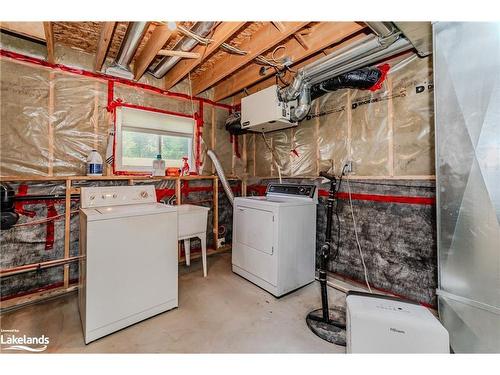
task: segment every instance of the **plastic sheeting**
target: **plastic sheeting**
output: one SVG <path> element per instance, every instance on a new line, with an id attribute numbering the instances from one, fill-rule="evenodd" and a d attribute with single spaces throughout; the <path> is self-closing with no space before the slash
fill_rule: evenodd
<path id="1" fill-rule="evenodd" d="M 433 90 L 434 86 L 432 72 L 432 58 L 422 59 L 415 56 L 405 60 L 393 67 L 391 75 L 393 85 L 392 92 L 398 96 L 393 99 L 394 155 L 394 167 L 396 175 L 417 175 L 434 174 L 434 101 Z"/>
<path id="2" fill-rule="evenodd" d="M 362 90 L 341 90 L 325 95 L 314 102 L 308 117 L 295 128 L 282 130 L 266 134 L 281 167 L 283 176 L 317 176 L 320 170 L 326 170 L 339 174 L 345 162 L 351 159 L 354 163 L 354 173 L 360 176 L 418 176 L 434 174 L 433 139 L 434 139 L 432 62 L 431 57 L 422 58 L 408 55 L 389 61 L 391 67 L 386 80 L 379 91 L 373 92 Z M 262 139 L 261 135 L 257 135 L 255 144 L 255 172 L 253 168 L 254 159 L 248 158 L 248 171 L 255 176 L 277 176 L 277 169 L 273 164 L 271 153 Z M 248 153 L 253 154 L 254 150 L 248 147 Z"/>
<path id="3" fill-rule="evenodd" d="M 215 108 L 215 121 L 213 125 L 213 130 L 215 133 L 215 141 L 216 139 L 214 150 L 226 174 L 229 175 L 232 170 L 232 149 L 230 141 L 230 137 L 229 133 L 225 129 L 225 122 L 228 116 L 228 111 L 219 108 Z"/>
<path id="4" fill-rule="evenodd" d="M 104 157 L 108 140 L 108 131 L 113 125 L 111 115 L 107 112 L 108 96 L 107 82 L 99 79 L 62 72 L 2 57 L 0 61 L 1 90 L 0 175 L 6 176 L 49 175 L 84 175 L 87 154 L 94 148 Z M 172 97 L 115 82 L 113 99 L 136 105 L 167 110 L 190 115 L 199 111 L 199 101 Z M 232 153 L 228 134 L 223 131 L 222 125 L 228 113 L 227 109 L 215 107 L 215 119 L 217 123 L 216 137 L 219 145 L 219 157 L 228 171 L 233 171 Z M 212 122 L 212 106 L 204 103 L 204 125 L 202 130 L 201 149 L 202 163 L 207 145 L 211 146 Z M 211 165 L 201 164 L 200 174 L 212 174 Z M 239 169 L 243 171 L 243 164 Z"/>
<path id="5" fill-rule="evenodd" d="M 167 109 L 170 111 L 191 115 L 198 111 L 198 102 L 182 99 L 178 99 L 159 94 L 134 87 L 126 86 L 122 84 L 115 84 L 114 93 L 114 99 L 117 100 L 119 99 L 127 103 L 148 107 L 163 109 Z"/>
<path id="6" fill-rule="evenodd" d="M 88 152 L 95 147 L 103 155 L 106 144 L 107 121 L 106 102 L 106 86 L 103 82 L 73 75 L 54 72 L 41 68 L 3 59 L 0 62 L 2 95 L 1 110 L 1 131 L 0 171 L 1 175 L 50 175 L 50 168 L 53 168 L 52 175 L 84 174 L 85 162 Z"/>

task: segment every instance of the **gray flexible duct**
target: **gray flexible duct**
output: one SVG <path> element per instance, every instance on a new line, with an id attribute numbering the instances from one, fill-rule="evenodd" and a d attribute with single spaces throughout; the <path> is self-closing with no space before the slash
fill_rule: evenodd
<path id="1" fill-rule="evenodd" d="M 209 156 L 213 163 L 218 176 L 220 180 L 225 192 L 232 206 L 234 199 L 234 195 L 231 189 L 228 181 L 225 176 L 223 169 L 215 153 L 211 150 L 207 150 L 207 155 Z"/>

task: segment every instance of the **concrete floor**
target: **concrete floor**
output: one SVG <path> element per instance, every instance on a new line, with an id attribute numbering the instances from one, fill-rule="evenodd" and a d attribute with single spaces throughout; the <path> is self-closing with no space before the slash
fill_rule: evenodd
<path id="1" fill-rule="evenodd" d="M 43 334 L 51 339 L 46 352 L 95 353 L 283 353 L 287 352 L 304 353 L 344 353 L 346 348 L 325 342 L 310 332 L 305 323 L 305 317 L 310 310 L 320 307 L 320 295 L 318 281 L 279 299 L 231 272 L 231 253 L 224 253 L 208 257 L 208 277 L 203 279 L 200 261 L 193 261 L 190 269 L 180 265 L 179 294 L 179 307 L 100 339 L 88 345 L 84 345 L 77 303 L 77 296 L 74 294 L 30 306 L 4 314 L 0 319 L 1 329 L 18 329 L 20 335 L 38 336 Z M 329 287 L 330 300 L 340 305 L 344 299 L 343 294 Z"/>

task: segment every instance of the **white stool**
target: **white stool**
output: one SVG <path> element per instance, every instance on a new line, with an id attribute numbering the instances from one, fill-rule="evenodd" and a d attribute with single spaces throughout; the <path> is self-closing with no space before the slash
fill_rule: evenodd
<path id="1" fill-rule="evenodd" d="M 184 241 L 186 265 L 190 266 L 190 239 L 197 237 L 201 240 L 203 272 L 205 278 L 207 275 L 206 246 L 206 236 L 208 212 L 211 208 L 200 206 L 186 204 L 178 206 L 178 239 Z"/>

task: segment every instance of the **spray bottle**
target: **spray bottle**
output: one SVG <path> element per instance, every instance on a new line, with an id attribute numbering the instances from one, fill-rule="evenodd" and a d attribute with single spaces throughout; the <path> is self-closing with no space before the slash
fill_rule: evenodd
<path id="1" fill-rule="evenodd" d="M 181 172 L 181 176 L 188 176 L 190 170 L 188 162 L 188 157 L 184 156 L 186 157 L 182 157 L 183 162 L 182 165 Z"/>

